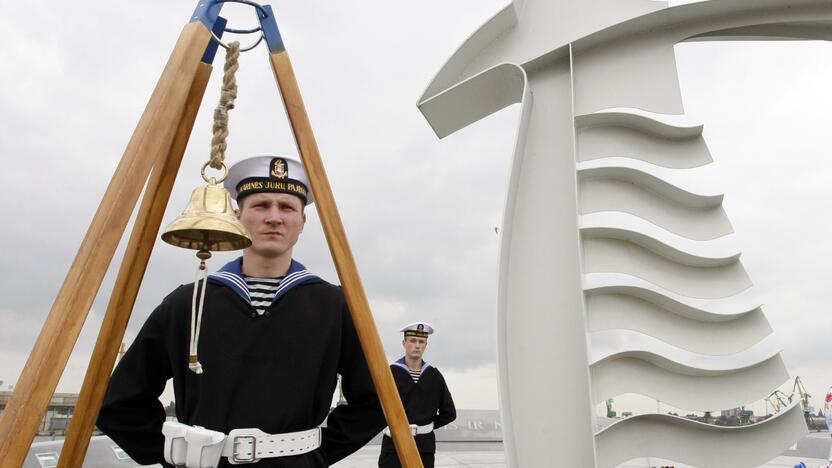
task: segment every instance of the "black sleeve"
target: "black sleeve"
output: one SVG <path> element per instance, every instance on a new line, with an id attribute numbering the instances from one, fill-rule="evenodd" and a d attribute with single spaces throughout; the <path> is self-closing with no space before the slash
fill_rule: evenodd
<path id="1" fill-rule="evenodd" d="M 348 404 L 336 407 L 327 418 L 327 427 L 323 429 L 322 450 L 330 466 L 362 447 L 385 427 L 386 423 L 349 311 L 345 306 L 342 312 L 342 344 L 338 371 L 342 378 L 341 387 Z"/>
<path id="2" fill-rule="evenodd" d="M 166 381 L 173 376 L 164 343 L 163 334 L 166 328 L 162 320 L 165 307 L 164 302 L 151 315 L 145 323 L 135 340 L 118 364 L 111 378 L 97 421 L 98 428 L 117 443 L 135 461 L 141 464 L 165 463 L 163 454 L 164 438 L 161 431 L 165 416 L 164 408 L 158 398 L 164 390 Z"/>
<path id="3" fill-rule="evenodd" d="M 444 378 L 440 375 L 441 381 L 440 400 L 437 414 L 434 420 L 434 430 L 448 424 L 456 419 L 456 412 L 454 403 Z"/>

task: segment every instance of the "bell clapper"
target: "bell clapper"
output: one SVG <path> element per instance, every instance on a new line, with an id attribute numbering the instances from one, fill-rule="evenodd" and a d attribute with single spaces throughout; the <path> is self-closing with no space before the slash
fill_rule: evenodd
<path id="1" fill-rule="evenodd" d="M 196 254 L 196 255 L 200 260 L 200 264 L 199 268 L 202 270 L 206 270 L 206 266 L 205 261 L 211 258 L 212 255 L 210 251 L 206 249 L 200 249 Z"/>

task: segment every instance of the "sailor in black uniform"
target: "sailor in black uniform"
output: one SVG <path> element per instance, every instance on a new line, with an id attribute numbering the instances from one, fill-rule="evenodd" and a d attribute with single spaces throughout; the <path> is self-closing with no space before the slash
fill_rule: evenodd
<path id="1" fill-rule="evenodd" d="M 424 467 L 433 468 L 436 445 L 433 431 L 455 420 L 456 414 L 454 403 L 443 376 L 440 371 L 423 360 L 423 354 L 427 346 L 428 337 L 435 330 L 426 322 L 417 322 L 400 329 L 404 334 L 403 344 L 405 355 L 400 359 L 391 365 L 391 370 L 410 424 Z M 380 468 L 401 468 L 388 427 L 385 430 L 378 464 Z"/>
<path id="2" fill-rule="evenodd" d="M 303 167 L 297 158 L 262 155 L 241 161 L 230 168 L 225 184 L 239 205 L 238 217 L 250 233 L 253 244 L 238 258 L 208 277 L 201 320 L 192 323 L 193 284 L 179 286 L 154 310 L 113 373 L 97 425 L 138 463 L 206 467 L 255 462 L 258 467 L 327 467 L 361 447 L 386 425 L 342 290 L 316 276 L 292 258 L 292 250 L 306 222 L 304 207 L 313 202 Z M 159 397 L 172 377 L 178 422 L 167 422 Z M 342 375 L 342 389 L 348 403 L 329 412 L 338 374 Z M 189 343 L 197 345 L 198 358 L 189 363 Z M 327 428 L 319 428 L 328 415 Z"/>

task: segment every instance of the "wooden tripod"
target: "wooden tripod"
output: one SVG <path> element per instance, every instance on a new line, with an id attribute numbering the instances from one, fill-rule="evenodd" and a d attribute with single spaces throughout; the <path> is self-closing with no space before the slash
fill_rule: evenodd
<path id="1" fill-rule="evenodd" d="M 159 228 L 211 71 L 217 44 L 212 40 L 211 31 L 221 36 L 226 22 L 219 14 L 223 1 L 210 0 L 199 3 L 190 23 L 185 26 L 116 170 L 55 301 L 6 408 L 0 416 L 0 468 L 16 468 L 23 464 L 41 419 L 55 390 L 144 184 L 148 183 L 84 381 L 78 403 L 60 458 L 59 467 L 74 467 L 82 465 L 109 379 Z M 422 468 L 422 464 L 381 344 L 322 162 L 294 73 L 270 7 L 257 5 L 258 16 L 269 51 L 269 58 L 309 180 L 323 228 L 378 395 L 403 467 Z"/>

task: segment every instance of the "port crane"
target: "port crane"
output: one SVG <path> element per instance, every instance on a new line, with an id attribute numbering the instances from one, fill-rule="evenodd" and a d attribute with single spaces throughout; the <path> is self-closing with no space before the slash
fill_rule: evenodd
<path id="1" fill-rule="evenodd" d="M 787 395 L 779 390 L 775 390 L 765 399 L 767 406 L 771 405 L 774 413 L 779 413 L 781 409 L 788 406 L 791 402 L 793 398 L 793 394 L 791 395 Z"/>
<path id="2" fill-rule="evenodd" d="M 810 403 L 811 394 L 807 392 L 799 376 L 796 376 L 794 383 L 792 392 L 798 394 L 801 399 L 801 405 L 808 429 L 818 431 L 818 432 L 823 428 L 814 421 L 815 409 Z"/>

